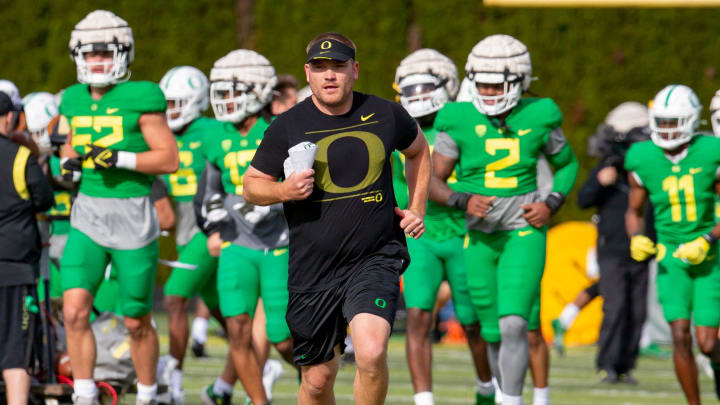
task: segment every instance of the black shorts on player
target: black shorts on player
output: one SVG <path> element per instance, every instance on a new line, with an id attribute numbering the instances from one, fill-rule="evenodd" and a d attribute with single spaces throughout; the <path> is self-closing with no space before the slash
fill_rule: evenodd
<path id="1" fill-rule="evenodd" d="M 0 287 L 0 332 L 0 370 L 13 369 L 26 369 L 29 365 L 30 351 L 34 335 L 32 332 L 38 328 L 37 315 L 31 312 L 28 307 L 27 298 L 32 296 L 31 293 L 34 286 L 30 285 L 17 285 L 13 286 L 4 286 Z"/>
<path id="2" fill-rule="evenodd" d="M 399 275 L 403 268 L 404 259 L 375 256 L 356 266 L 356 270 L 334 287 L 318 291 L 300 292 L 290 292 L 286 318 L 292 333 L 294 345 L 294 361 L 299 365 L 307 365 L 318 364 L 330 361 L 335 356 L 334 347 L 340 345 L 342 355 L 348 325 L 354 316 L 361 313 L 369 313 L 383 318 L 393 327 L 399 292 Z"/>

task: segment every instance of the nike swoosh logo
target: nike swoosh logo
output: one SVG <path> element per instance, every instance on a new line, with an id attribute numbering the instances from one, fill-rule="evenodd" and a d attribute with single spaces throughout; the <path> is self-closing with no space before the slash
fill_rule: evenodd
<path id="1" fill-rule="evenodd" d="M 528 230 L 524 231 L 520 231 L 518 232 L 518 236 L 523 237 L 528 235 L 532 233 L 532 230 Z"/>
<path id="2" fill-rule="evenodd" d="M 518 136 L 522 136 L 527 134 L 531 132 L 533 130 L 531 129 L 526 129 L 522 130 L 518 130 Z"/>
<path id="3" fill-rule="evenodd" d="M 107 114 L 113 114 L 119 110 L 119 108 L 107 108 L 106 111 Z"/>
<path id="4" fill-rule="evenodd" d="M 702 171 L 702 168 L 691 168 L 689 171 L 690 174 L 693 175 L 698 173 Z"/>
<path id="5" fill-rule="evenodd" d="M 275 256 L 279 256 L 283 254 L 289 250 L 287 249 L 277 249 L 273 250 L 273 255 Z"/>
<path id="6" fill-rule="evenodd" d="M 365 122 L 366 121 L 370 118 L 376 114 L 374 113 L 371 114 L 367 116 L 361 115 L 361 121 Z"/>

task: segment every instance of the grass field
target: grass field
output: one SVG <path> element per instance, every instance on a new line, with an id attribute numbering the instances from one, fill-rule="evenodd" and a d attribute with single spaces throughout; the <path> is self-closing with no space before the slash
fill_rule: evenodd
<path id="1" fill-rule="evenodd" d="M 559 357 L 553 352 L 551 362 L 551 401 L 553 405 L 674 405 L 686 403 L 674 375 L 671 359 L 641 358 L 635 374 L 640 384 L 636 386 L 599 384 L 593 365 L 595 347 L 568 348 L 567 356 Z M 436 405 L 474 404 L 474 377 L 468 352 L 464 346 L 448 345 L 434 345 L 434 388 Z M 199 393 L 203 386 L 211 383 L 219 374 L 223 366 L 226 347 L 224 340 L 211 336 L 207 346 L 212 357 L 205 359 L 195 359 L 188 353 L 184 375 L 187 405 L 201 404 Z M 404 336 L 396 335 L 391 340 L 389 349 L 390 385 L 387 404 L 412 404 L 412 392 L 404 347 Z M 295 404 L 298 385 L 296 372 L 284 363 L 285 373 L 275 385 L 273 405 Z M 340 370 L 335 388 L 338 405 L 352 404 L 352 387 L 354 368 L 347 366 Z M 700 378 L 703 403 L 710 404 L 717 403 L 711 380 L 701 374 Z M 167 352 L 168 342 L 165 321 L 161 315 L 158 320 L 162 353 Z M 245 399 L 240 383 L 235 386 L 234 404 L 243 404 Z M 532 404 L 532 385 L 528 375 L 524 395 L 526 404 Z M 134 398 L 129 396 L 121 403 L 134 405 Z"/>

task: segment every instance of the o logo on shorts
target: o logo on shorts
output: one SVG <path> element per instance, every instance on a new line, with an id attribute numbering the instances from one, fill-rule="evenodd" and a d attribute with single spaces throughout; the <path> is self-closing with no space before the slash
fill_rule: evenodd
<path id="1" fill-rule="evenodd" d="M 326 50 L 326 49 L 330 49 L 332 47 L 332 43 L 329 41 L 323 41 L 321 44 L 321 49 Z"/>
<path id="2" fill-rule="evenodd" d="M 380 308 L 383 309 L 385 308 L 387 304 L 385 300 L 381 298 L 377 298 L 375 301 L 375 305 Z"/>
<path id="3" fill-rule="evenodd" d="M 385 161 L 385 148 L 383 143 L 378 136 L 372 133 L 363 131 L 350 131 L 329 136 L 317 142 L 318 150 L 314 167 L 316 171 L 315 177 L 316 185 L 324 191 L 337 194 L 350 193 L 364 189 L 375 182 L 381 176 Z M 368 156 L 368 170 L 363 180 L 354 186 L 346 187 L 339 186 L 333 182 L 329 168 L 328 155 L 329 148 L 334 142 L 344 138 L 355 138 L 360 140 L 366 145 Z"/>

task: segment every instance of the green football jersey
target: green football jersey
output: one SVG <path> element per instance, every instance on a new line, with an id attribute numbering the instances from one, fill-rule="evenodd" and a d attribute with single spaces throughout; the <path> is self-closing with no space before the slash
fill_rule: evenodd
<path id="1" fill-rule="evenodd" d="M 56 235 L 65 234 L 69 233 L 70 225 L 69 219 L 71 212 L 71 207 L 72 195 L 70 191 L 66 190 L 60 190 L 54 189 L 54 197 L 55 203 L 51 209 L 47 211 L 47 216 L 52 219 L 52 233 Z M 49 165 L 51 176 L 56 177 L 60 176 L 61 174 L 60 158 L 54 155 L 50 155 Z"/>
<path id="2" fill-rule="evenodd" d="M 200 117 L 191 122 L 182 134 L 175 134 L 179 153 L 179 168 L 175 173 L 162 176 L 171 196 L 178 202 L 191 202 L 197 191 L 197 181 L 205 167 L 204 143 L 209 139 L 213 139 L 224 132 L 226 124 L 207 117 Z"/>
<path id="3" fill-rule="evenodd" d="M 690 141 L 686 156 L 675 164 L 667 158 L 663 149 L 648 141 L 633 144 L 626 154 L 625 165 L 628 172 L 634 172 L 647 191 L 654 210 L 655 227 L 660 240 L 670 243 L 683 243 L 696 238 L 710 231 L 715 223 L 714 207 L 715 197 L 714 185 L 717 179 L 720 166 L 720 138 L 698 135 Z"/>
<path id="4" fill-rule="evenodd" d="M 459 178 L 458 191 L 491 196 L 506 197 L 524 194 L 537 189 L 537 160 L 550 138 L 551 132 L 562 125 L 562 115 L 558 107 L 550 98 L 522 98 L 506 118 L 504 124 L 479 112 L 471 102 L 459 102 L 447 103 L 439 112 L 435 121 L 436 131 L 447 133 L 457 145 L 459 152 L 456 169 Z"/>
<path id="5" fill-rule="evenodd" d="M 72 146 L 79 154 L 84 155 L 90 150 L 89 144 L 93 144 L 110 149 L 139 153 L 150 150 L 143 137 L 138 124 L 139 117 L 146 113 L 165 112 L 166 106 L 164 95 L 156 83 L 142 81 L 120 83 L 115 85 L 99 100 L 95 100 L 91 97 L 88 85 L 77 84 L 67 88 L 63 94 L 59 112 L 67 118 L 72 130 Z M 128 198 L 149 195 L 154 176 L 119 168 L 111 168 L 103 170 L 95 170 L 91 158 L 83 161 L 82 178 L 79 191 L 89 196 L 96 197 Z"/>
<path id="6" fill-rule="evenodd" d="M 226 193 L 231 194 L 242 195 L 243 188 L 242 177 L 249 166 L 270 122 L 260 116 L 246 136 L 242 136 L 232 124 L 226 123 L 223 132 L 217 134 L 210 139 L 206 140 L 205 151 L 207 160 L 221 171 L 222 185 Z"/>
<path id="7" fill-rule="evenodd" d="M 429 238 L 436 241 L 443 241 L 466 233 L 465 218 L 465 213 L 457 209 L 438 204 L 432 201 L 428 200 L 425 218 L 425 237 Z M 394 151 L 392 155 L 393 175 L 393 185 L 396 199 L 399 208 L 404 209 L 408 207 L 409 201 L 406 177 L 405 176 L 405 158 L 400 152 Z M 430 127 L 424 127 L 422 130 L 429 144 L 431 153 L 437 132 L 436 128 Z M 455 189 L 457 184 L 456 173 L 453 172 L 447 181 L 450 188 Z"/>

